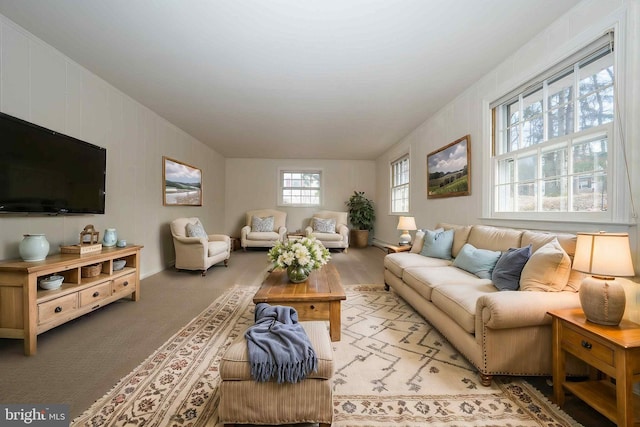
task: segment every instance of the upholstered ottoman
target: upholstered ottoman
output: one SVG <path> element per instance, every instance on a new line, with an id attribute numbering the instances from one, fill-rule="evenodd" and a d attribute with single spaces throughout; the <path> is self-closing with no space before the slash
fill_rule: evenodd
<path id="1" fill-rule="evenodd" d="M 305 330 L 316 353 L 318 361 L 318 372 L 311 374 L 300 383 L 255 382 L 251 376 L 246 341 L 243 334 L 236 339 L 226 351 L 220 363 L 220 375 L 221 379 L 219 413 L 220 422 L 228 426 L 239 424 L 261 424 L 276 425 L 300 423 L 318 423 L 322 426 L 330 426 L 332 421 L 332 394 L 331 379 L 334 371 L 333 352 L 326 322 L 299 322 Z"/>

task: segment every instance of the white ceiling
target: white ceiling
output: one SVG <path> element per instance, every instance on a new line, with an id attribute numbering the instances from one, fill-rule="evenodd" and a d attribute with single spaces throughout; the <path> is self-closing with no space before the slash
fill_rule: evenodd
<path id="1" fill-rule="evenodd" d="M 0 0 L 0 12 L 77 62 L 226 157 L 346 159 L 374 159 L 556 19 L 580 0 L 89 0 Z"/>

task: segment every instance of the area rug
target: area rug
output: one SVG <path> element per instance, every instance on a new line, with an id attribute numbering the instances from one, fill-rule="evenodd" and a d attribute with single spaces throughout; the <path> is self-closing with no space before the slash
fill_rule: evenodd
<path id="1" fill-rule="evenodd" d="M 342 309 L 342 341 L 334 343 L 336 370 L 333 381 L 334 397 L 334 426 L 578 426 L 576 422 L 523 380 L 496 378 L 491 387 L 480 386 L 474 369 L 436 330 L 392 292 L 384 291 L 382 285 L 345 285 L 347 297 Z M 217 413 L 219 398 L 219 362 L 228 345 L 253 322 L 253 296 L 257 288 L 236 286 L 227 291 L 202 313 L 176 334 L 72 423 L 73 426 L 198 426 L 219 427 Z"/>

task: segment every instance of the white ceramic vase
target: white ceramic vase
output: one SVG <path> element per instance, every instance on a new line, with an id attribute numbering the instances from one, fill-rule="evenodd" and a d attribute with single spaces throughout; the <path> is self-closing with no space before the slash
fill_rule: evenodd
<path id="1" fill-rule="evenodd" d="M 44 234 L 25 234 L 19 245 L 19 252 L 22 259 L 29 262 L 36 261 L 41 261 L 45 259 L 48 254 L 49 248 L 50 246 Z"/>
<path id="2" fill-rule="evenodd" d="M 117 233 L 115 228 L 107 228 L 105 231 L 103 238 L 103 246 L 108 247 L 112 247 L 116 245 L 117 239 Z"/>

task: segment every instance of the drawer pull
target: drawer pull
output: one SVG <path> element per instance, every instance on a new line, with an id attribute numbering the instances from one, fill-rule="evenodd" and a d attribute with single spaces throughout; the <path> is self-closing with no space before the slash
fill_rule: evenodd
<path id="1" fill-rule="evenodd" d="M 123 284 L 124 287 L 128 286 L 129 282 L 127 281 L 126 280 Z"/>
<path id="2" fill-rule="evenodd" d="M 59 313 L 62 312 L 63 309 L 61 308 L 63 307 L 57 306 L 54 310 L 55 313 Z"/>
<path id="3" fill-rule="evenodd" d="M 94 310 L 100 307 L 100 304 L 97 305 L 91 308 L 91 310 Z"/>
<path id="4" fill-rule="evenodd" d="M 99 296 L 101 294 L 97 291 L 95 292 L 94 292 L 92 296 L 94 297 L 94 298 Z"/>
<path id="5" fill-rule="evenodd" d="M 314 304 L 313 306 L 312 304 L 310 307 L 311 310 L 314 310 L 315 308 Z"/>
<path id="6" fill-rule="evenodd" d="M 583 340 L 581 342 L 582 347 L 589 350 L 592 348 L 592 344 L 590 342 Z"/>

